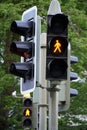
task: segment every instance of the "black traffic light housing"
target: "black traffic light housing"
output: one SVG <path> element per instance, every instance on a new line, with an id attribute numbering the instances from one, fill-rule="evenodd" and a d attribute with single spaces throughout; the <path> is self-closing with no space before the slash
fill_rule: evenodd
<path id="1" fill-rule="evenodd" d="M 33 105 L 32 98 L 24 98 L 23 101 L 23 111 L 22 124 L 24 128 L 32 128 L 32 107 Z"/>
<path id="2" fill-rule="evenodd" d="M 30 79 L 28 80 L 33 79 L 34 73 L 34 64 L 30 63 L 15 63 L 15 62 L 11 64 L 10 67 L 10 73 L 20 77 L 23 78 L 24 78 L 24 82 L 26 82 L 26 79 Z"/>
<path id="3" fill-rule="evenodd" d="M 33 19 L 28 20 L 30 21 L 13 21 L 11 25 L 11 28 L 12 32 L 16 33 L 20 35 L 29 37 L 34 36 L 35 32 L 35 24 L 33 20 Z"/>
<path id="4" fill-rule="evenodd" d="M 24 78 L 24 83 L 26 80 L 27 79 L 33 79 L 34 75 L 34 64 L 31 58 L 31 60 L 32 61 L 26 62 L 27 57 L 28 58 L 30 58 L 34 57 L 34 43 L 32 37 L 34 36 L 31 34 L 34 34 L 34 21 L 26 21 L 28 22 L 20 21 L 13 21 L 11 25 L 11 31 L 20 35 L 25 36 L 24 39 L 25 41 L 24 42 L 20 41 L 11 42 L 13 43 L 10 46 L 10 51 L 15 54 L 19 56 L 21 56 L 25 58 L 25 62 L 23 63 L 12 63 L 10 66 L 10 73 L 20 77 Z M 27 39 L 28 37 L 28 41 Z"/>
<path id="5" fill-rule="evenodd" d="M 20 56 L 20 60 L 22 60 L 18 63 L 14 62 L 10 65 L 10 69 L 9 69 L 11 74 L 18 76 L 21 78 L 20 81 L 20 90 L 21 94 L 23 94 L 33 92 L 36 86 L 36 62 L 37 50 L 36 46 L 37 48 L 37 7 L 35 6 L 23 12 L 22 16 L 22 20 L 16 20 L 11 23 L 11 27 L 10 27 L 12 32 L 17 34 L 21 36 L 21 38 L 20 36 L 21 41 L 13 41 L 10 46 L 10 51 L 15 54 L 19 56 Z"/>
<path id="6" fill-rule="evenodd" d="M 10 51 L 15 54 L 21 56 L 25 58 L 30 58 L 34 56 L 35 55 L 34 52 L 34 44 L 32 40 L 31 41 L 27 42 L 29 41 L 19 42 L 21 41 L 16 41 L 12 42 L 12 44 L 10 46 Z"/>
<path id="7" fill-rule="evenodd" d="M 56 35 L 54 34 L 58 35 L 58 33 L 60 37 L 60 35 L 63 36 L 67 36 L 68 34 L 68 27 L 67 29 L 68 21 L 68 17 L 66 15 L 62 14 L 57 14 L 53 15 L 48 15 L 47 18 L 47 34 L 51 34 L 54 35 L 52 34 Z"/>
<path id="8" fill-rule="evenodd" d="M 68 51 L 68 17 L 63 14 L 56 14 L 54 15 L 48 15 L 47 18 L 47 44 L 46 61 L 46 79 L 49 80 L 58 80 L 67 79 L 67 68 L 68 66 L 67 61 L 68 53 L 67 55 Z"/>

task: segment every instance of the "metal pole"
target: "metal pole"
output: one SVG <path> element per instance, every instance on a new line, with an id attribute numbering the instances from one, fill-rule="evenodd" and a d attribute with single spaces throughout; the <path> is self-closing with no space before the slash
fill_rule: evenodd
<path id="1" fill-rule="evenodd" d="M 58 94 L 59 96 L 59 90 L 60 90 L 58 85 L 54 88 L 50 88 L 48 89 L 49 93 L 49 130 L 58 130 L 58 105 L 59 99 Z"/>
<path id="2" fill-rule="evenodd" d="M 37 61 L 36 65 L 37 63 L 36 73 L 37 71 L 36 76 L 36 80 L 37 82 L 35 90 L 33 93 L 33 104 L 34 102 L 33 111 L 33 130 L 39 130 L 38 123 L 39 123 L 38 120 L 38 105 L 40 102 L 40 89 L 42 88 L 39 88 L 39 83 L 38 85 L 39 79 L 39 73 L 40 69 L 39 71 L 40 59 L 40 42 L 41 28 L 41 18 L 42 17 L 38 16 L 37 21 L 37 30 L 38 28 L 37 33 L 37 57 L 36 55 L 37 60 L 35 61 Z"/>
<path id="3" fill-rule="evenodd" d="M 40 75 L 39 80 L 39 82 L 43 88 L 40 89 L 40 98 L 39 113 L 39 130 L 47 130 L 47 88 L 46 90 L 47 86 L 47 82 L 45 78 L 45 70 L 46 66 L 45 68 L 46 64 L 46 33 L 42 33 L 41 36 L 40 51 L 40 67 L 39 65 L 40 72 L 39 77 Z"/>

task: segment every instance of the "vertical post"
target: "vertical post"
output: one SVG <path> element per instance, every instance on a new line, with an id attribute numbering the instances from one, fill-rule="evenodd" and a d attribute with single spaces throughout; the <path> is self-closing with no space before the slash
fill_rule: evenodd
<path id="1" fill-rule="evenodd" d="M 49 100 L 48 98 L 49 104 L 49 130 L 58 130 L 58 108 L 59 96 L 59 92 L 60 90 L 59 85 L 55 85 L 57 86 L 54 88 L 48 88 L 49 94 Z"/>
<path id="2" fill-rule="evenodd" d="M 42 88 L 39 88 L 39 84 L 37 84 L 36 85 L 36 87 L 34 92 L 33 93 L 33 130 L 39 130 L 38 125 L 38 105 L 40 102 L 40 89 Z M 37 18 L 37 51 L 36 62 L 37 66 L 36 71 L 37 72 L 36 75 L 36 79 L 37 83 L 39 82 L 39 73 L 40 69 L 39 71 L 40 59 L 40 42 L 41 28 L 41 18 L 39 15 Z"/>
<path id="3" fill-rule="evenodd" d="M 34 130 L 38 130 L 38 104 L 37 103 L 33 103 L 33 107 L 32 120 L 33 120 L 32 125 L 32 129 Z"/>
<path id="4" fill-rule="evenodd" d="M 40 98 L 39 113 L 40 113 L 39 116 L 39 130 L 47 130 L 47 88 L 46 90 L 47 86 L 47 82 L 45 78 L 45 73 L 46 59 L 46 33 L 42 33 L 41 36 L 40 52 L 40 67 L 39 65 L 40 69 L 39 67 L 40 71 L 39 77 L 40 75 L 39 81 L 41 85 L 42 87 L 43 85 L 43 90 L 41 87 L 40 92 Z"/>

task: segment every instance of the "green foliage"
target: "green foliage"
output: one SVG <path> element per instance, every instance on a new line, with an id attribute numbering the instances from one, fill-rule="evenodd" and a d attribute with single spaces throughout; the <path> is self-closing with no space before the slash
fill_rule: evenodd
<path id="1" fill-rule="evenodd" d="M 16 56 L 11 54 L 9 50 L 10 43 L 14 40 L 18 38 L 18 39 L 20 38 L 14 35 L 10 32 L 10 25 L 13 20 L 20 20 L 23 12 L 24 11 L 33 6 L 37 6 L 38 10 L 38 16 L 39 14 L 42 18 L 42 32 L 47 30 L 46 29 L 46 17 L 49 6 L 51 0 L 46 1 L 40 0 L 33 0 L 35 1 L 29 0 L 1 0 L 0 3 L 0 129 L 6 129 L 6 130 L 14 125 L 16 129 L 21 130 L 21 120 L 22 110 L 21 105 L 22 103 L 20 99 L 16 99 L 12 98 L 11 93 L 15 90 L 19 91 L 19 79 L 18 79 L 13 76 L 9 74 L 9 66 L 12 61 L 19 61 L 19 58 Z M 68 14 L 69 22 L 69 40 L 71 44 L 71 54 L 77 56 L 79 60 L 79 63 L 71 66 L 72 71 L 74 71 L 78 73 L 81 78 L 85 78 L 86 82 L 82 83 L 71 83 L 71 87 L 74 88 L 78 89 L 79 93 L 80 94 L 76 97 L 71 98 L 71 105 L 69 110 L 68 110 L 66 115 L 66 112 L 62 113 L 65 116 L 60 120 L 60 124 L 64 124 L 64 125 L 69 123 L 71 118 L 70 117 L 71 114 L 76 114 L 74 115 L 81 114 L 87 114 L 87 109 L 86 111 L 87 106 L 86 101 L 87 89 L 87 78 L 84 74 L 85 71 L 87 71 L 87 21 L 87 1 L 85 0 L 84 1 L 80 0 L 59 0 L 61 4 L 62 12 L 64 12 L 67 16 Z M 12 109 L 14 110 L 14 114 L 10 117 L 8 117 L 8 111 Z M 79 122 L 79 120 L 73 118 L 71 119 L 75 122 Z M 85 124 L 81 120 L 80 123 Z"/>

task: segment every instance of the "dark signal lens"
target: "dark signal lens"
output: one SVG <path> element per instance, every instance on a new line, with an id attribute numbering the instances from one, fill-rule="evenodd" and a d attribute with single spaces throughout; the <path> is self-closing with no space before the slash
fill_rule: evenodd
<path id="1" fill-rule="evenodd" d="M 50 25 L 52 33 L 59 34 L 64 33 L 65 32 L 69 21 L 68 22 L 68 17 L 63 14 L 55 14 L 57 15 L 53 15 L 53 17 L 52 17 Z"/>
<path id="2" fill-rule="evenodd" d="M 32 123 L 31 119 L 28 118 L 24 120 L 23 125 L 25 127 L 31 127 Z"/>
<path id="3" fill-rule="evenodd" d="M 48 67 L 51 75 L 52 77 L 57 78 L 61 77 L 67 70 L 67 66 L 68 68 L 66 61 L 65 61 L 61 59 L 57 60 L 59 59 L 54 59 L 56 60 L 52 60 L 49 64 L 49 67 Z"/>

